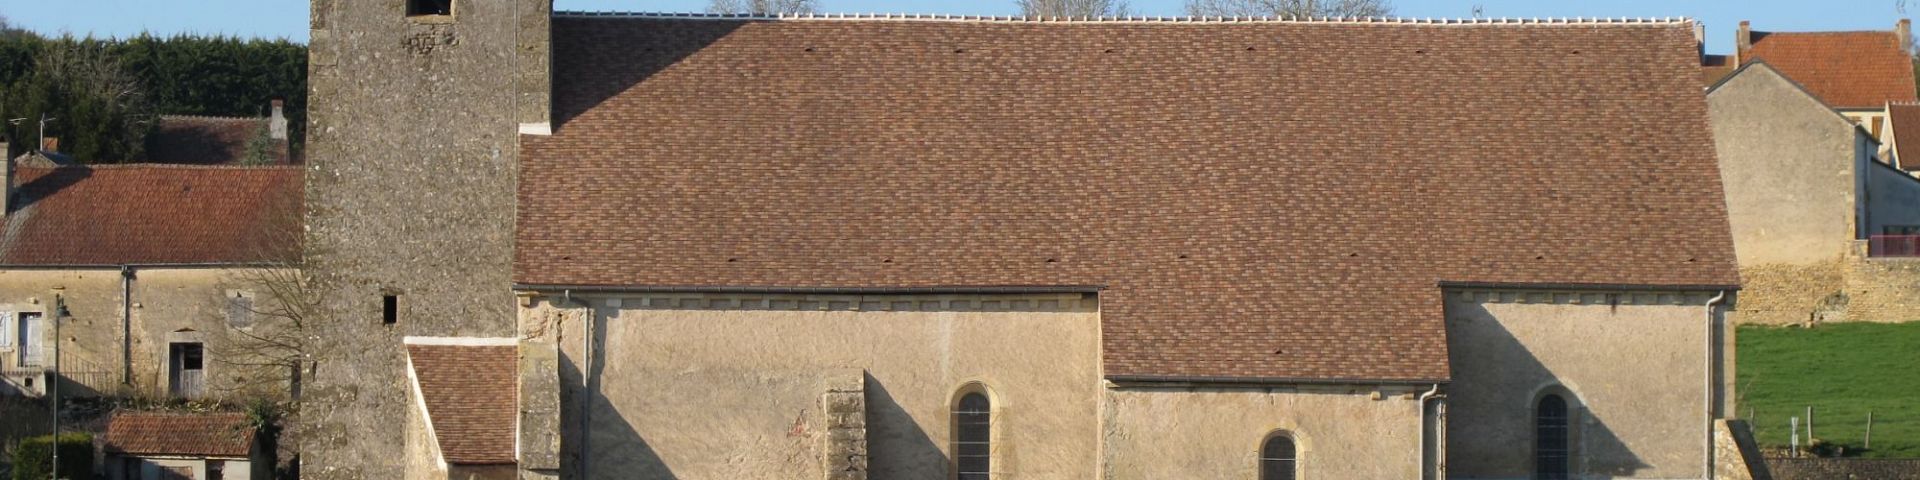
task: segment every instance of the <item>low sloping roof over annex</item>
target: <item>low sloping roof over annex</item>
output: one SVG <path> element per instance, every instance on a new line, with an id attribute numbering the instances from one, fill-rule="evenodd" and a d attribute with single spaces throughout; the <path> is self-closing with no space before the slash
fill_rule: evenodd
<path id="1" fill-rule="evenodd" d="M 1752 48 L 1742 62 L 1763 60 L 1791 79 L 1803 85 L 1823 101 L 1837 108 L 1859 108 L 1878 109 L 1887 103 L 1917 100 L 1912 60 L 1900 43 L 1897 35 L 1891 31 L 1799 32 L 1755 32 L 1751 34 Z"/>
<path id="2" fill-rule="evenodd" d="M 1105 373 L 1111 377 L 1423 382 L 1449 379 L 1440 282 L 1729 287 L 1738 282 L 1690 22 L 1448 23 L 1350 22 L 1051 22 L 902 20 L 731 20 L 559 15 L 553 24 L 556 130 L 552 136 L 523 136 L 514 279 L 524 285 L 720 288 L 863 288 L 1100 285 Z"/>
<path id="3" fill-rule="evenodd" d="M 298 258 L 303 172 L 297 167 L 236 167 L 133 164 L 43 168 L 17 167 L 14 202 L 0 223 L 0 265 L 236 264 L 287 261 Z"/>
<path id="4" fill-rule="evenodd" d="M 212 457 L 249 457 L 257 431 L 245 413 L 191 413 L 123 412 L 114 414 L 109 421 L 104 444 L 105 451 L 125 454 Z"/>
<path id="5" fill-rule="evenodd" d="M 517 348 L 510 339 L 483 339 L 479 342 L 446 342 L 435 339 L 424 340 L 409 338 L 406 345 L 409 363 L 426 416 L 445 463 L 463 465 L 515 464 L 518 381 Z"/>

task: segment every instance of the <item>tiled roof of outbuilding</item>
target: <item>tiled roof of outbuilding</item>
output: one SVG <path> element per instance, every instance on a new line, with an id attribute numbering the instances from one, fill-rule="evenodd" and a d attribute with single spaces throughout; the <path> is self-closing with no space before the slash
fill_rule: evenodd
<path id="1" fill-rule="evenodd" d="M 553 22 L 555 134 L 523 137 L 514 280 L 535 285 L 813 288 L 1100 285 L 1104 370 L 1110 376 L 1421 382 L 1449 379 L 1440 281 L 1724 287 L 1738 282 L 1690 22 L 1470 24 L 1335 22 L 1017 22 L 830 20 L 760 21 L 561 16 Z"/>
<path id="2" fill-rule="evenodd" d="M 1916 89 L 1912 60 L 1900 44 L 1896 34 L 1889 31 L 1810 32 L 1756 32 L 1751 33 L 1752 49 L 1742 62 L 1763 60 L 1789 78 L 1803 85 L 1823 101 L 1836 108 L 1880 108 L 1888 102 L 1915 101 Z"/>
<path id="3" fill-rule="evenodd" d="M 167 455 L 248 458 L 257 431 L 244 413 L 186 413 L 124 412 L 114 414 L 109 421 L 104 444 L 105 451 L 141 455 Z"/>
<path id="4" fill-rule="evenodd" d="M 253 263 L 290 260 L 298 256 L 303 172 L 298 167 L 229 167 L 138 164 L 41 168 L 19 167 L 15 179 L 17 188 L 11 210 L 0 221 L 0 265 L 84 265 L 218 263 Z"/>
<path id="5" fill-rule="evenodd" d="M 518 381 L 517 347 L 512 345 L 435 345 L 407 344 L 409 360 L 443 458 L 447 463 L 465 465 L 515 464 Z"/>
<path id="6" fill-rule="evenodd" d="M 1893 155 L 1900 168 L 1906 170 L 1920 170 L 1920 103 L 1909 102 L 1889 104 L 1887 107 L 1889 111 L 1888 122 L 1895 149 Z"/>

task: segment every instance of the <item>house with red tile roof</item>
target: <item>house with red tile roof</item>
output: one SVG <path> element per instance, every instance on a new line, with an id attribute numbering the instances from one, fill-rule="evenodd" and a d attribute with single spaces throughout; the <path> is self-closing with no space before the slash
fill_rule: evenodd
<path id="1" fill-rule="evenodd" d="M 466 465 L 529 478 L 1703 478 L 1716 463 L 1715 422 L 1728 411 L 1725 315 L 1741 285 L 1691 20 L 1087 19 L 832 15 L 785 17 L 549 12 L 541 2 L 338 2 L 316 7 L 308 238 L 329 316 L 308 401 L 303 473 L 320 478 L 445 478 Z"/>
<path id="2" fill-rule="evenodd" d="M 1891 30 L 1867 31 L 1778 32 L 1753 30 L 1749 21 L 1742 21 L 1736 33 L 1736 50 L 1732 56 L 1710 55 L 1703 56 L 1703 75 L 1708 85 L 1714 84 L 1740 66 L 1757 61 L 1765 61 L 1775 70 L 1803 86 L 1817 98 L 1861 126 L 1884 145 L 1890 146 L 1889 104 L 1917 101 L 1910 20 L 1901 18 Z M 1882 161 L 1892 162 L 1892 151 L 1879 151 Z"/>
<path id="3" fill-rule="evenodd" d="M 257 428 L 246 414 L 234 412 L 214 413 L 192 412 L 126 412 L 115 413 L 110 417 L 102 443 L 105 456 L 102 473 L 109 480 L 171 480 L 182 479 L 205 480 L 219 479 L 227 480 L 268 479 L 271 475 L 273 459 L 260 440 Z"/>
<path id="4" fill-rule="evenodd" d="M 242 366 L 240 339 L 265 338 L 278 306 L 263 279 L 284 277 L 300 254 L 301 169 L 293 167 L 242 167 L 144 164 L 32 167 L 6 165 L 0 204 L 0 333 L 0 394 L 49 394 L 51 378 L 63 377 L 61 396 L 137 395 L 156 397 L 216 398 L 288 395 L 287 370 L 255 371 L 266 367 Z"/>
<path id="5" fill-rule="evenodd" d="M 1798 83 L 1763 59 L 1745 64 L 1706 92 L 1734 242 L 1746 287 L 1733 318 L 1740 323 L 1793 324 L 1827 321 L 1899 321 L 1920 315 L 1907 299 L 1920 295 L 1920 279 L 1903 266 L 1920 254 L 1920 180 L 1875 155 L 1884 150 L 1873 134 L 1817 97 L 1810 87 Z M 1891 104 L 1899 115 L 1907 113 L 1899 104 Z"/>

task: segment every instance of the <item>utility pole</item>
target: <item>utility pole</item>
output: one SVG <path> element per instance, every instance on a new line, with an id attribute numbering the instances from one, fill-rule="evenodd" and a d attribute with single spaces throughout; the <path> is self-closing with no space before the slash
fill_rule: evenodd
<path id="1" fill-rule="evenodd" d="M 61 382 L 60 368 L 60 318 L 66 314 L 66 307 L 63 295 L 56 293 L 55 306 L 51 320 L 53 324 L 53 357 L 52 377 L 49 383 L 53 424 L 51 472 L 53 480 L 59 480 L 60 455 L 60 399 L 59 386 Z M 44 130 L 44 119 L 41 128 Z"/>
<path id="2" fill-rule="evenodd" d="M 57 120 L 57 118 L 51 118 L 47 117 L 45 112 L 42 112 L 40 121 L 39 122 L 39 137 L 38 142 L 34 147 L 36 151 L 42 151 L 45 147 L 45 125 L 49 122 Z"/>

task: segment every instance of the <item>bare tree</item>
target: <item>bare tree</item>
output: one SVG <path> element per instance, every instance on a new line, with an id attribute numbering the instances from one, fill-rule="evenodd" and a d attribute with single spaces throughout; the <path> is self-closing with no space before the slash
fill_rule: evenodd
<path id="1" fill-rule="evenodd" d="M 708 13 L 727 14 L 744 14 L 767 15 L 816 13 L 818 9 L 817 0 L 711 0 L 708 9 Z"/>
<path id="2" fill-rule="evenodd" d="M 1129 6 L 1125 0 L 1015 0 L 1025 17 L 1083 17 L 1124 16 L 1129 14 Z"/>
<path id="3" fill-rule="evenodd" d="M 236 372 L 229 393 L 245 396 L 288 399 L 298 401 L 302 370 L 310 366 L 318 343 L 313 330 L 322 317 L 322 297 L 305 273 L 301 259 L 303 252 L 301 213 L 298 195 L 291 195 L 275 204 L 262 206 L 265 220 L 254 226 L 258 231 L 248 236 L 258 264 L 237 270 L 214 292 L 222 297 L 223 310 L 215 315 L 223 316 L 229 328 L 219 329 L 223 334 L 209 339 L 210 359 Z"/>
<path id="4" fill-rule="evenodd" d="M 1186 7 L 1188 15 L 1199 16 L 1230 16 L 1331 17 L 1381 17 L 1391 15 L 1393 10 L 1388 0 L 1187 0 Z"/>

